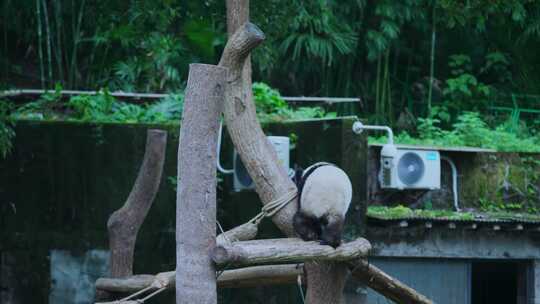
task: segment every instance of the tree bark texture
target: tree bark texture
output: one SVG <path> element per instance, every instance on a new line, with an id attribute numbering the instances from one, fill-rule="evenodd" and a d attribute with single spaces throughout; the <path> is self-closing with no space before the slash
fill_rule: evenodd
<path id="1" fill-rule="evenodd" d="M 277 154 L 267 139 L 256 117 L 256 113 L 251 90 L 251 84 L 245 84 L 243 71 L 249 52 L 264 40 L 264 33 L 256 26 L 250 23 L 245 23 L 230 37 L 222 55 L 219 65 L 230 69 L 227 78 L 228 83 L 225 94 L 224 115 L 227 129 L 236 148 L 248 172 L 254 181 L 257 192 L 263 203 L 266 204 L 287 193 L 297 188 L 288 177 L 286 171 L 278 163 Z M 284 233 L 289 236 L 294 236 L 294 231 L 292 225 L 292 218 L 296 210 L 296 205 L 292 201 L 272 218 L 273 220 Z"/>
<path id="2" fill-rule="evenodd" d="M 113 296 L 109 292 L 130 293 L 135 292 L 147 287 L 156 280 L 166 282 L 172 280 L 174 284 L 169 288 L 174 289 L 175 271 L 160 273 L 157 275 L 136 275 L 120 278 L 101 278 L 96 281 L 96 299 L 102 300 L 109 299 Z M 233 242 L 251 240 L 255 238 L 258 230 L 257 225 L 251 222 L 248 222 L 218 235 L 216 239 L 216 244 L 229 244 Z M 255 287 L 256 278 L 247 283 L 247 281 L 233 282 L 228 285 L 238 285 L 238 287 L 247 286 L 250 284 Z M 259 281 L 263 283 L 267 281 L 271 285 L 274 279 L 262 277 Z M 224 272 L 218 279 L 218 286 L 221 287 L 223 282 L 222 277 L 228 272 Z M 274 281 L 285 281 L 278 278 Z"/>
<path id="3" fill-rule="evenodd" d="M 249 19 L 249 0 L 227 0 L 227 17 L 229 40 L 219 65 L 229 68 L 228 83 L 224 108 L 224 112 L 227 129 L 244 165 L 254 182 L 256 190 L 263 204 L 267 204 L 277 198 L 295 189 L 295 185 L 290 181 L 285 170 L 278 164 L 277 155 L 266 138 L 257 120 L 252 93 L 250 57 L 241 53 L 233 49 L 235 37 L 251 23 L 246 23 Z M 326 264 L 321 262 L 316 264 L 306 263 L 307 276 L 309 282 L 307 290 L 307 303 L 314 304 L 340 304 L 345 284 L 346 267 L 337 267 L 332 263 Z M 272 219 L 282 232 L 289 236 L 295 235 L 292 225 L 292 218 L 296 212 L 297 204 L 295 199 L 274 216 Z M 264 37 L 262 30 L 259 36 Z M 321 294 L 320 290 L 324 290 L 324 294 Z M 227 50 L 233 50 L 229 54 Z"/>
<path id="4" fill-rule="evenodd" d="M 218 278 L 218 286 L 221 288 L 241 288 L 271 285 L 294 284 L 297 282 L 298 275 L 303 275 L 303 264 L 285 264 L 283 265 L 274 265 L 256 266 L 227 270 L 222 273 Z M 433 302 L 406 285 L 386 274 L 376 267 L 363 260 L 355 260 L 347 263 L 351 271 L 352 276 L 386 297 L 397 303 L 432 304 Z M 133 293 L 150 286 L 155 286 L 154 290 L 160 287 L 164 286 L 168 289 L 174 288 L 175 284 L 175 271 L 158 273 L 157 275 L 138 275 L 125 278 L 101 278 L 96 281 L 96 290 L 104 292 L 123 293 Z M 345 263 L 339 263 L 336 267 L 342 267 Z M 306 282 L 303 277 L 301 282 Z"/>
<path id="5" fill-rule="evenodd" d="M 226 0 L 227 20 L 227 29 L 229 37 L 230 37 L 243 25 L 249 21 L 250 9 L 250 0 Z M 243 64 L 242 71 L 242 75 L 243 89 L 245 96 L 252 96 L 252 72 L 250 55 L 248 54 Z"/>
<path id="6" fill-rule="evenodd" d="M 218 286 L 221 288 L 239 288 L 254 287 L 270 285 L 277 285 L 292 284 L 296 283 L 299 275 L 303 276 L 303 264 L 285 264 L 283 265 L 272 265 L 256 266 L 227 270 L 221 273 L 218 277 Z M 157 275 L 139 275 L 123 278 L 101 278 L 96 281 L 96 290 L 118 293 L 134 293 L 151 286 L 155 287 L 153 290 L 160 288 L 159 286 L 172 290 L 175 286 L 175 271 L 158 273 Z"/>
<path id="7" fill-rule="evenodd" d="M 303 264 L 297 264 L 293 265 L 277 265 L 255 266 L 224 271 L 218 278 L 218 285 L 222 288 L 244 288 L 265 286 L 272 285 L 277 285 L 292 284 L 296 283 L 298 276 L 303 276 Z"/>
<path id="8" fill-rule="evenodd" d="M 216 244 L 225 244 L 234 242 L 239 241 L 251 240 L 255 238 L 258 232 L 258 228 L 256 224 L 251 222 L 249 222 L 238 226 L 230 230 L 224 232 L 218 235 L 216 239 Z"/>
<path id="9" fill-rule="evenodd" d="M 346 243 L 335 249 L 329 246 L 321 245 L 316 241 L 306 242 L 297 238 L 270 239 L 246 241 L 236 242 L 232 244 L 225 244 L 219 245 L 212 251 L 212 258 L 217 265 L 231 265 L 242 266 L 260 264 L 291 263 L 298 263 L 312 261 L 344 261 L 356 259 L 366 256 L 371 249 L 371 245 L 367 240 L 360 238 L 354 241 Z"/>
<path id="10" fill-rule="evenodd" d="M 213 263 L 209 256 L 210 250 L 214 248 L 216 243 L 216 156 L 218 129 L 218 123 L 225 86 L 226 69 L 217 66 L 200 64 L 191 64 L 190 68 L 182 118 L 178 156 L 178 184 L 176 218 L 176 252 L 177 256 L 176 287 L 176 304 L 190 303 L 213 304 L 217 303 L 217 294 L 216 275 Z"/>
<path id="11" fill-rule="evenodd" d="M 111 277 L 123 277 L 133 275 L 133 256 L 138 232 L 150 208 L 157 193 L 160 184 L 165 156 L 165 151 L 167 139 L 167 132 L 160 130 L 148 130 L 147 135 L 146 146 L 144 158 L 134 185 L 124 205 L 110 216 L 107 225 L 109 236 L 109 244 L 111 252 Z"/>
<path id="12" fill-rule="evenodd" d="M 355 262 L 350 262 L 349 266 L 351 270 L 351 275 L 356 279 L 362 282 L 372 289 L 378 292 L 382 295 L 396 303 L 405 304 L 433 304 L 433 302 L 426 297 L 398 280 L 393 278 L 382 271 L 380 269 L 364 260 L 360 260 Z"/>

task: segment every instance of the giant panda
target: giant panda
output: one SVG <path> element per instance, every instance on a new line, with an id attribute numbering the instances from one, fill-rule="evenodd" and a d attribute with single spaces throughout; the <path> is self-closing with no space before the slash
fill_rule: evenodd
<path id="1" fill-rule="evenodd" d="M 350 180 L 344 171 L 334 165 L 329 163 L 321 162 L 313 165 L 304 170 L 297 170 L 294 179 L 298 189 L 298 210 L 295 214 L 293 220 L 293 226 L 296 232 L 303 240 L 307 241 L 320 240 L 321 245 L 329 245 L 336 248 L 341 244 L 342 233 L 346 214 L 352 198 L 352 186 Z"/>

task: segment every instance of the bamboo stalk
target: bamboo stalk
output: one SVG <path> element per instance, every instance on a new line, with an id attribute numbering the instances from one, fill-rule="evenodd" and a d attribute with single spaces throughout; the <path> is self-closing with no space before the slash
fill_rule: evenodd
<path id="1" fill-rule="evenodd" d="M 7 81 L 9 70 L 9 60 L 7 60 L 8 54 L 8 46 L 7 29 L 7 25 L 4 25 L 3 30 L 3 35 L 4 45 L 3 47 L 6 58 L 4 65 L 4 80 Z M 4 3 L 3 12 L 4 20 L 8 19 L 7 15 L 8 13 L 9 7 L 11 0 L 6 0 Z"/>
<path id="2" fill-rule="evenodd" d="M 428 115 L 431 114 L 432 102 L 432 93 L 433 89 L 434 71 L 435 54 L 436 32 L 436 4 L 434 1 L 433 5 L 432 16 L 432 37 L 431 41 L 430 64 L 430 77 L 429 81 L 428 100 Z"/>
<path id="3" fill-rule="evenodd" d="M 380 108 L 380 98 L 379 93 L 380 81 L 381 75 L 380 77 L 381 71 L 381 55 L 379 54 L 377 58 L 377 64 L 376 83 L 375 102 L 375 107 L 376 121 L 379 122 L 379 117 L 381 113 Z"/>
<path id="4" fill-rule="evenodd" d="M 388 120 L 391 125 L 393 124 L 394 115 L 393 112 L 394 112 L 392 100 L 392 93 L 391 86 L 390 75 L 388 75 L 387 82 L 387 88 L 386 86 L 387 92 L 387 104 L 388 110 L 387 108 L 388 116 Z M 387 57 L 387 64 L 389 60 L 388 61 L 389 54 Z M 389 63 L 387 66 L 388 70 L 389 68 Z"/>
<path id="5" fill-rule="evenodd" d="M 47 54 L 48 66 L 48 81 L 50 84 L 53 80 L 52 69 L 52 59 L 51 40 L 50 27 L 48 15 L 47 3 L 43 0 L 42 0 L 43 10 L 44 19 L 45 23 L 46 37 Z"/>
<path id="6" fill-rule="evenodd" d="M 62 82 L 64 79 L 63 63 L 62 54 L 62 42 L 61 35 L 63 27 L 62 13 L 61 1 L 54 0 L 55 21 L 56 27 L 56 41 L 57 39 L 55 50 L 59 78 Z"/>
<path id="7" fill-rule="evenodd" d="M 382 95 L 380 102 L 381 102 L 381 115 L 385 115 L 387 111 L 386 106 L 388 97 L 387 94 L 387 86 L 389 75 L 388 77 L 389 65 L 389 60 L 390 48 L 388 48 L 385 53 L 384 64 L 384 72 L 383 79 L 381 87 Z"/>
<path id="8" fill-rule="evenodd" d="M 86 0 L 82 0 L 81 7 L 80 5 L 78 17 L 74 32 L 73 50 L 72 51 L 71 63 L 69 79 L 69 83 L 70 87 L 74 87 L 76 84 L 76 76 L 77 70 L 76 66 L 77 62 L 77 50 L 80 39 L 81 27 L 84 9 Z"/>
<path id="9" fill-rule="evenodd" d="M 43 58 L 42 41 L 42 37 L 41 18 L 41 14 L 40 1 L 36 0 L 36 11 L 37 19 L 38 41 L 38 50 L 40 65 L 40 75 L 41 87 L 45 89 L 44 74 Z"/>

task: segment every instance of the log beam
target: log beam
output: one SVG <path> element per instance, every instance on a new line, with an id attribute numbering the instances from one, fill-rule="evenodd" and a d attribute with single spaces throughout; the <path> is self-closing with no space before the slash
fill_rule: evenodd
<path id="1" fill-rule="evenodd" d="M 222 244 L 217 246 L 211 253 L 212 260 L 219 266 L 227 264 L 246 266 L 247 265 L 278 263 L 293 263 L 317 261 L 346 261 L 366 256 L 371 248 L 370 244 L 367 240 L 360 238 L 354 241 L 343 244 L 335 249 L 329 246 L 320 244 L 314 241 L 308 242 L 295 238 L 290 238 L 286 239 L 271 239 L 259 240 L 236 242 L 232 244 Z"/>
<path id="2" fill-rule="evenodd" d="M 409 304 L 433 304 L 433 302 L 423 295 L 396 279 L 390 276 L 375 266 L 364 260 L 360 260 L 352 262 L 348 262 L 352 277 L 360 281 L 370 288 L 396 303 Z"/>
<path id="3" fill-rule="evenodd" d="M 295 284 L 299 275 L 303 275 L 303 264 L 284 264 L 282 265 L 273 265 L 255 266 L 229 270 L 225 271 L 218 276 L 218 287 L 223 288 L 240 288 L 273 285 Z M 148 287 L 153 286 L 153 290 L 163 287 L 167 289 L 173 289 L 175 286 L 175 271 L 170 271 L 152 275 L 137 275 L 124 278 L 101 278 L 96 281 L 96 289 L 102 291 L 117 293 L 134 293 Z"/>

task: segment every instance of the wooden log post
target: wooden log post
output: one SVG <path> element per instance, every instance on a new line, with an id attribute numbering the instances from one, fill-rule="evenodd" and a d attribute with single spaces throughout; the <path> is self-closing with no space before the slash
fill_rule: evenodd
<path id="1" fill-rule="evenodd" d="M 208 304 L 217 303 L 217 290 L 215 269 L 209 254 L 216 244 L 216 155 L 218 131 L 218 122 L 221 111 L 227 70 L 218 66 L 199 64 L 191 64 L 190 68 L 182 118 L 178 156 L 178 184 L 176 218 L 176 253 L 177 257 L 176 286 L 176 304 L 197 303 Z"/>
<path id="2" fill-rule="evenodd" d="M 316 241 L 306 242 L 297 238 L 288 238 L 286 239 L 270 239 L 247 241 L 236 242 L 232 244 L 224 244 L 216 246 L 212 253 L 212 258 L 217 265 L 229 265 L 242 266 L 258 264 L 291 263 L 295 263 L 317 261 L 346 261 L 360 258 L 366 256 L 371 248 L 370 244 L 367 240 L 360 238 L 354 241 L 346 243 L 335 249 L 329 246 L 321 245 Z"/>
<path id="3" fill-rule="evenodd" d="M 153 202 L 158 190 L 160 184 L 165 156 L 165 151 L 167 140 L 167 131 L 151 129 L 147 131 L 146 147 L 143 161 L 134 185 L 124 205 L 110 216 L 108 220 L 107 225 L 109 236 L 109 243 L 111 254 L 111 277 L 124 277 L 133 275 L 133 256 L 138 232 Z"/>

